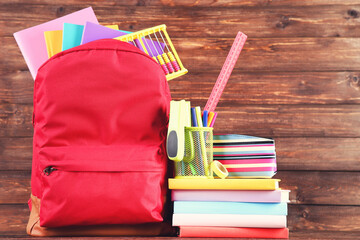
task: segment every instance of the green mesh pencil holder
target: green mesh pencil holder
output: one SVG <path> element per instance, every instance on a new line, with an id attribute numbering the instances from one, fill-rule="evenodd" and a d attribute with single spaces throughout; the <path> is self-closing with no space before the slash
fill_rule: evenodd
<path id="1" fill-rule="evenodd" d="M 211 168 L 211 164 L 213 161 L 213 128 L 209 127 L 185 127 L 185 149 L 183 161 L 175 162 L 175 178 L 213 178 L 213 173 Z"/>

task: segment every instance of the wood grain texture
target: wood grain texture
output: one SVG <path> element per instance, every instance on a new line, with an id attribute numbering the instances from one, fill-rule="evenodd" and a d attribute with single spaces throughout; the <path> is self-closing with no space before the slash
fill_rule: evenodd
<path id="1" fill-rule="evenodd" d="M 360 171 L 359 160 L 359 154 L 360 138 L 331 138 L 275 138 L 278 168 L 280 170 L 307 170 L 340 171 Z"/>
<path id="2" fill-rule="evenodd" d="M 360 72 L 245 72 L 237 70 L 232 73 L 230 79 L 221 98 L 221 101 L 231 101 L 233 105 L 256 104 L 322 104 L 360 104 Z M 190 73 L 186 76 L 169 82 L 169 85 L 173 99 L 197 99 L 206 100 L 210 93 L 221 69 L 219 69 L 208 72 L 203 72 L 199 71 Z M 33 80 L 28 71 L 17 71 L 19 72 L 4 73 L 0 82 L 0 103 L 32 104 L 33 98 Z"/>
<path id="3" fill-rule="evenodd" d="M 334 205 L 360 205 L 360 192 L 358 191 L 360 188 L 360 172 L 334 172 L 302 171 L 279 171 L 274 178 L 281 179 L 280 186 L 281 188 L 291 190 L 290 197 L 291 204 L 311 204 Z"/>
<path id="4" fill-rule="evenodd" d="M 306 204 L 329 205 L 353 205 L 360 206 L 360 192 L 358 191 L 360 188 L 360 172 L 349 172 L 307 171 L 279 171 L 275 176 L 275 178 L 281 179 L 280 186 L 281 188 L 291 190 L 290 197 L 291 204 Z M 28 201 L 30 194 L 30 172 L 18 171 L 0 171 L 0 204 L 18 204 L 25 203 Z"/>
<path id="5" fill-rule="evenodd" d="M 218 106 L 217 111 L 219 115 L 215 123 L 216 130 L 214 132 L 218 134 L 231 133 L 269 137 L 360 137 L 360 107 L 356 105 L 327 105 L 323 106 L 313 105 L 239 105 L 232 105 L 231 102 L 221 101 Z M 32 136 L 33 127 L 31 121 L 32 117 L 33 105 L 27 105 L 4 104 L 0 106 L 0 135 L 8 137 L 13 136 L 19 137 Z M 200 101 L 189 98 L 194 106 L 198 105 L 204 106 L 207 101 Z"/>
<path id="6" fill-rule="evenodd" d="M 14 237 L 26 238 L 25 229 L 29 213 L 26 203 L 30 193 L 30 174 L 32 154 L 32 104 L 33 82 L 24 60 L 12 35 L 16 31 L 42 23 L 92 5 L 101 24 L 118 24 L 122 30 L 134 31 L 165 23 L 168 27 L 169 34 L 189 74 L 169 82 L 173 100 L 190 99 L 194 105 L 204 106 L 238 30 L 248 34 L 248 39 L 218 106 L 219 117 L 215 125 L 215 133 L 235 133 L 275 138 L 276 143 L 278 170 L 276 177 L 282 179 L 280 187 L 291 190 L 288 221 L 291 239 L 360 239 L 360 167 L 359 163 L 360 119 L 360 0 L 250 0 L 246 1 L 228 0 L 128 0 L 95 1 L 57 0 L 2 0 L 0 4 L 0 44 L 2 48 L 0 54 L 0 238 Z"/>
<path id="7" fill-rule="evenodd" d="M 280 105 L 270 106 L 251 106 L 247 105 L 241 106 L 233 106 L 223 101 L 218 106 L 217 111 L 219 114 L 214 126 L 216 128 L 214 132 L 218 134 L 225 133 L 234 133 L 257 136 L 274 137 L 297 137 L 301 136 L 305 137 L 358 137 L 360 133 L 360 110 L 359 106 L 353 105 L 338 105 L 334 106 L 330 105 L 322 106 L 311 105 L 297 106 Z"/>
<path id="8" fill-rule="evenodd" d="M 231 105 L 260 104 L 266 105 L 271 104 L 354 104 L 360 103 L 360 72 L 252 72 L 243 72 L 238 70 L 233 72 L 221 97 L 221 102 L 231 102 Z M 169 81 L 169 85 L 173 99 L 197 99 L 206 101 L 210 94 L 220 71 L 220 67 L 218 71 L 189 73 L 188 75 L 173 81 Z M 238 66 L 243 64 L 239 62 Z"/>
<path id="9" fill-rule="evenodd" d="M 339 206 L 335 207 L 331 206 L 298 205 L 289 205 L 289 209 L 288 224 L 290 230 L 300 230 L 337 231 L 360 231 L 360 225 L 358 224 L 360 221 L 360 206 Z"/>
<path id="10" fill-rule="evenodd" d="M 32 137 L 27 137 L 25 138 L 0 138 L 0 170 L 21 170 L 30 171 L 32 162 Z"/>
<path id="11" fill-rule="evenodd" d="M 291 231 L 307 230 L 318 231 L 352 231 L 350 232 L 360 231 L 360 227 L 358 223 L 360 220 L 360 206 L 339 206 L 335 208 L 331 206 L 301 205 L 289 205 L 289 209 L 288 226 Z M 25 236 L 25 228 L 29 211 L 27 206 L 23 204 L 24 205 L 0 205 L 0 235 L 12 235 Z"/>
<path id="12" fill-rule="evenodd" d="M 33 105 L 22 105 L 6 104 L 2 104 L 0 107 L 0 136 L 32 136 L 33 128 L 32 123 L 32 119 Z"/>
<path id="13" fill-rule="evenodd" d="M 172 36 L 189 38 L 198 37 L 214 37 L 218 38 L 227 37 L 233 38 L 239 30 L 254 38 L 263 37 L 360 37 L 359 19 L 357 17 L 360 11 L 360 2 L 348 6 L 344 5 L 306 6 L 264 6 L 260 8 L 252 6 L 239 6 L 231 5 L 226 8 L 214 5 L 210 7 L 205 5 L 181 6 L 158 5 L 154 6 L 124 6 L 113 2 L 103 5 L 94 6 L 99 22 L 105 24 L 118 24 L 121 30 L 136 31 L 161 24 L 168 24 Z M 0 24 L 6 27 L 2 30 L 4 36 L 10 36 L 15 32 L 23 28 L 27 28 L 70 13 L 92 4 L 73 5 L 73 1 L 41 4 L 32 4 L 24 1 L 20 3 L 13 2 L 3 4 L 3 8 L 12 8 L 12 12 L 2 12 L 0 19 Z"/>
<path id="14" fill-rule="evenodd" d="M 28 219 L 30 212 L 28 206 L 24 204 L 0 204 L 0 236 L 26 236 L 26 227 Z"/>
<path id="15" fill-rule="evenodd" d="M 4 171 L 0 171 L 0 204 L 22 204 L 27 203 L 30 197 L 31 190 L 30 185 L 30 172 L 20 171 L 12 171 L 8 172 Z"/>
<path id="16" fill-rule="evenodd" d="M 317 138 L 311 137 L 287 138 L 275 137 L 277 157 L 278 170 L 310 170 L 333 171 L 360 171 L 359 158 L 359 154 L 360 138 Z M 32 151 L 32 137 L 18 138 L 10 138 L 0 138 L 0 170 L 21 170 L 30 171 L 31 167 Z"/>
<path id="17" fill-rule="evenodd" d="M 91 5 L 96 8 L 98 5 L 106 7 L 123 6 L 133 6 L 137 7 L 144 6 L 153 6 L 176 7 L 174 6 L 191 7 L 203 6 L 210 7 L 267 7 L 274 6 L 272 7 L 287 6 L 331 6 L 335 5 L 346 6 L 357 4 L 359 4 L 360 2 L 359 0 L 299 0 L 249 0 L 245 1 L 229 0 L 213 1 L 215 0 L 183 0 L 179 1 L 173 0 L 112 0 L 98 0 L 96 6 L 92 0 L 83 0 L 79 2 L 72 0 L 66 0 L 62 1 L 56 0 L 32 0 L 30 3 L 34 5 L 40 5 L 38 4 L 49 5 L 77 5 Z M 2 2 L 7 4 L 11 3 L 16 4 L 29 4 L 29 1 L 23 0 L 2 0 Z"/>
<path id="18" fill-rule="evenodd" d="M 31 76 L 30 72 L 27 70 L 25 71 L 17 71 L 15 72 L 2 74 L 0 85 L 0 104 L 10 103 L 19 104 L 33 104 L 33 93 L 34 81 Z"/>
<path id="19" fill-rule="evenodd" d="M 244 48 L 235 67 L 237 70 L 250 72 L 259 71 L 268 72 L 317 71 L 359 71 L 360 61 L 360 38 L 257 38 L 249 38 L 245 44 Z M 211 71 L 215 71 L 219 72 L 232 45 L 233 39 L 218 38 L 214 39 L 206 38 L 174 38 L 173 42 L 185 67 L 190 71 L 186 78 L 191 78 L 191 73 L 201 70 L 202 72 Z M 7 52 L 6 56 L 10 57 L 0 65 L 0 71 L 4 73 L 22 70 L 26 70 L 27 68 L 13 37 L 0 38 L 0 44 L 7 46 Z M 5 57 L 5 54 L 0 54 L 1 57 Z"/>

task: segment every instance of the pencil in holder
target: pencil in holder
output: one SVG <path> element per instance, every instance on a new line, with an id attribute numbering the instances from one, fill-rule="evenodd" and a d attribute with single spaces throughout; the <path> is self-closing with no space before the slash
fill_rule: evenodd
<path id="1" fill-rule="evenodd" d="M 209 127 L 185 127 L 185 148 L 183 161 L 175 162 L 175 178 L 213 178 L 213 172 L 211 167 L 213 160 L 213 128 Z"/>

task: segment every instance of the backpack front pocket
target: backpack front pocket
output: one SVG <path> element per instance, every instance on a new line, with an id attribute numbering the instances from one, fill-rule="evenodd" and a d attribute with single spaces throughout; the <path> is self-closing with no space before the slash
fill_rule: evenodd
<path id="1" fill-rule="evenodd" d="M 56 147 L 41 149 L 39 153 L 42 182 L 42 192 L 40 212 L 40 225 L 46 227 L 56 227 L 74 225 L 126 224 L 133 224 L 162 221 L 163 196 L 166 189 L 162 189 L 164 179 L 166 160 L 159 146 L 126 146 L 106 147 Z"/>

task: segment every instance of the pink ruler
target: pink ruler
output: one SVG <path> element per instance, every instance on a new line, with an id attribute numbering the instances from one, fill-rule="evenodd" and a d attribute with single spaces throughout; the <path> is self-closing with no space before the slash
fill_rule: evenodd
<path id="1" fill-rule="evenodd" d="M 241 32 L 238 32 L 233 44 L 227 57 L 223 66 L 216 82 L 213 88 L 210 96 L 208 100 L 204 109 L 205 110 L 210 111 L 214 111 L 217 105 L 228 80 L 235 65 L 242 49 L 246 41 L 247 37 L 246 35 Z"/>

